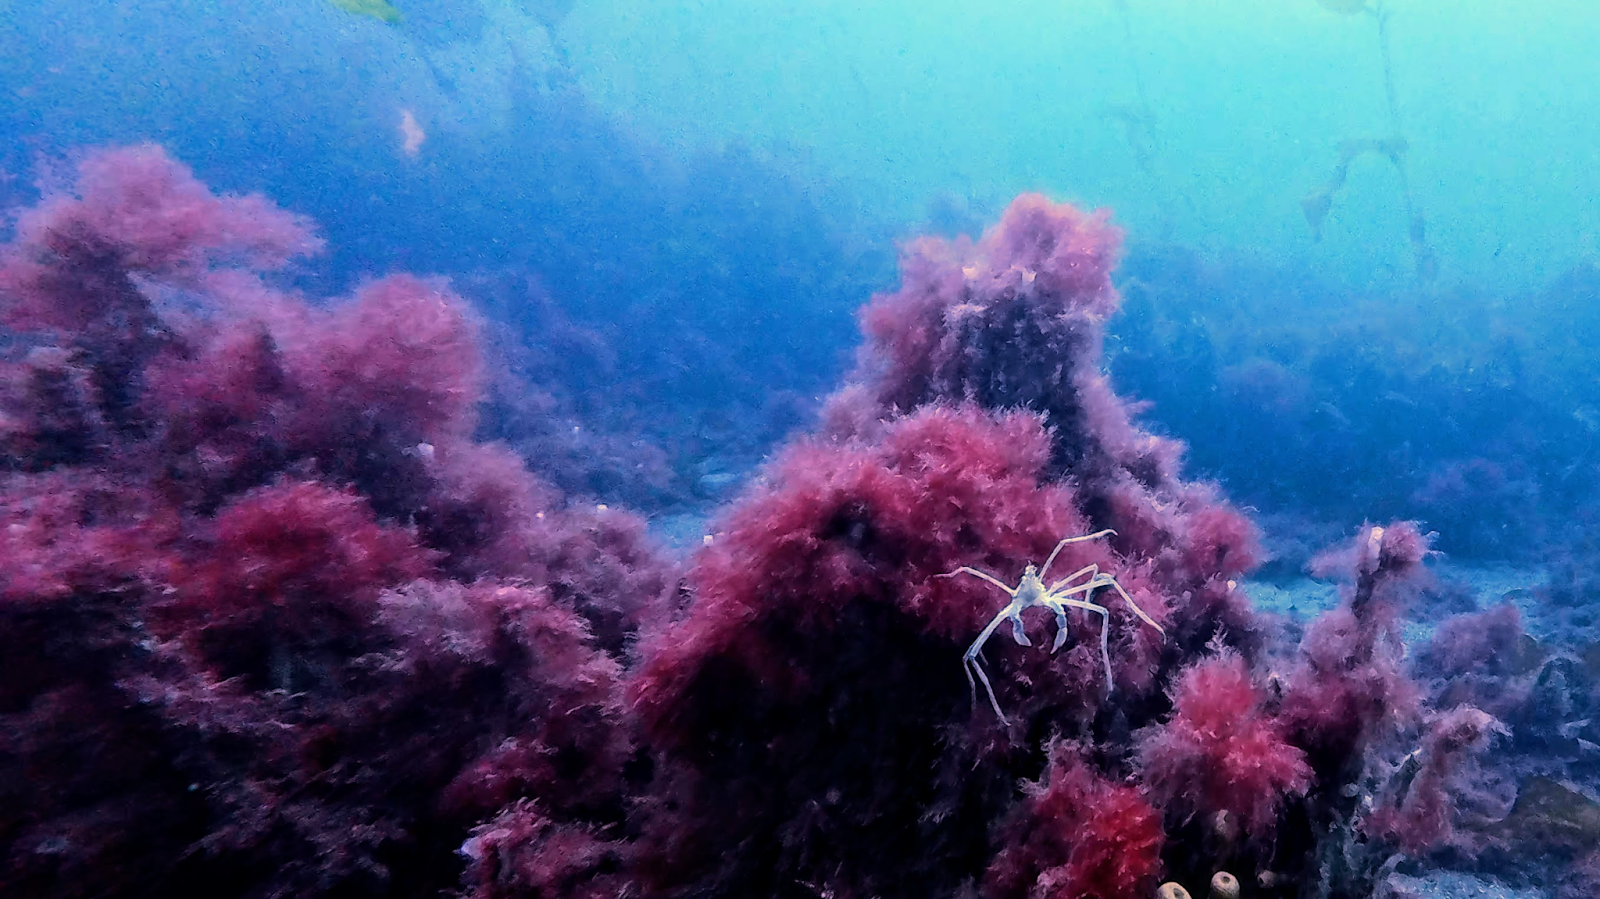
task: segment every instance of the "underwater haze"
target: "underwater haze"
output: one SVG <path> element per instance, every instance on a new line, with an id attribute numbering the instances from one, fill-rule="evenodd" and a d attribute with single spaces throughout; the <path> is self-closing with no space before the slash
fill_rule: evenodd
<path id="1" fill-rule="evenodd" d="M 1600 252 L 1600 12 L 1574 0 L 1515 5 L 1468 0 L 1034 0 L 1007 4 L 556 0 L 0 0 L 0 897 L 437 897 L 573 899 L 1295 899 L 1489 896 L 1576 899 L 1600 888 Z"/>

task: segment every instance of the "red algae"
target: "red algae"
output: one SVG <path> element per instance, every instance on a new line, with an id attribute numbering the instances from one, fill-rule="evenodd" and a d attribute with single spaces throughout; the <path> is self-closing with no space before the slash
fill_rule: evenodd
<path id="1" fill-rule="evenodd" d="M 0 542 L 0 637 L 12 648 L 0 662 L 0 781 L 9 784 L 0 818 L 0 891 L 10 895 L 428 895 L 458 887 L 467 861 L 457 854 L 478 825 L 535 796 L 556 834 L 615 826 L 623 817 L 623 766 L 632 752 L 620 695 L 623 645 L 672 583 L 672 572 L 631 515 L 572 513 L 503 449 L 475 444 L 471 434 L 484 379 L 475 316 L 446 283 L 401 275 L 375 280 L 326 310 L 271 285 L 270 272 L 321 246 L 309 223 L 258 197 L 217 197 L 156 146 L 94 152 L 83 161 L 75 188 L 23 214 L 0 258 L 0 313 L 15 333 L 0 399 Z"/>
<path id="2" fill-rule="evenodd" d="M 1452 836 L 1452 775 L 1500 726 L 1474 707 L 1427 717 L 1398 641 L 1399 615 L 1420 583 L 1429 539 L 1408 523 L 1365 529 L 1323 566 L 1349 582 L 1342 606 L 1313 624 L 1297 648 L 1276 646 L 1241 584 L 1261 560 L 1257 528 L 1212 485 L 1183 477 L 1181 443 L 1146 431 L 1103 373 L 1105 325 L 1121 301 L 1110 280 L 1121 239 L 1106 217 L 1025 194 L 977 241 L 916 240 L 906 248 L 900 288 L 870 301 L 858 368 L 831 398 L 819 433 L 791 440 L 721 514 L 682 574 L 656 551 L 640 520 L 619 509 L 571 508 L 508 449 L 473 438 L 487 372 L 478 317 L 443 281 L 394 274 L 324 308 L 274 284 L 273 272 L 321 246 L 310 224 L 258 197 L 217 197 L 154 146 L 90 155 L 74 189 L 25 213 L 0 259 L 0 316 L 15 333 L 0 386 L 0 640 L 0 884 L 6 895 L 432 896 L 857 897 L 888 895 L 1123 899 L 1148 895 L 1162 875 L 1198 886 L 1224 866 L 1266 896 L 1363 894 L 1394 852 L 1422 853 Z M 1002 721 L 963 676 L 962 657 L 1012 589 L 949 573 L 969 566 L 1008 586 L 1067 538 L 1104 532 L 1061 548 L 1050 576 L 1098 587 L 1067 594 L 1105 609 L 1070 608 L 1058 652 L 1051 615 L 1031 612 L 983 646 L 984 666 L 1011 721 Z M 1367 796 L 1373 760 L 1417 734 L 1429 720 L 1407 789 Z M 1465 671 L 1467 638 L 1456 631 L 1436 656 Z"/>

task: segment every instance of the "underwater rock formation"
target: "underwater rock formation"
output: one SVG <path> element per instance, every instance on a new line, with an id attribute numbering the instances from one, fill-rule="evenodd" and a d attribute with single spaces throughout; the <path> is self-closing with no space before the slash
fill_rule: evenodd
<path id="1" fill-rule="evenodd" d="M 784 453 L 716 525 L 716 541 L 695 558 L 688 577 L 695 596 L 683 620 L 647 639 L 630 694 L 668 790 L 644 824 L 649 889 L 672 895 L 952 894 L 963 882 L 983 880 L 996 895 L 1031 895 L 1088 846 L 1103 835 L 1037 820 L 1053 803 L 1022 812 L 1019 784 L 1041 777 L 1046 742 L 1065 739 L 1042 789 L 1098 793 L 1129 777 L 1130 734 L 1169 707 L 1163 685 L 1173 671 L 1223 645 L 1254 655 L 1259 631 L 1235 580 L 1255 564 L 1254 529 L 1208 486 L 1181 480 L 1177 445 L 1139 430 L 1098 369 L 1104 322 L 1118 301 L 1109 279 L 1120 237 L 1102 218 L 1026 195 L 976 244 L 926 240 L 910 246 L 899 292 L 877 297 L 862 315 L 868 338 L 855 379 L 829 405 L 829 435 L 801 441 Z M 1071 610 L 1065 644 L 1055 654 L 1040 644 L 1045 615 L 1025 621 L 1034 646 L 1014 646 L 1003 632 L 986 646 L 987 670 L 1012 726 L 1006 727 L 959 672 L 963 650 L 1009 598 L 992 584 L 941 576 L 969 565 L 1011 584 L 1026 563 L 1042 563 L 1059 540 L 1109 527 L 1116 535 L 1063 548 L 1051 579 L 1090 567 L 1114 577 L 1127 597 L 1106 586 L 1090 598 L 1107 611 Z M 1013 833 L 1053 827 L 1048 861 L 1004 861 L 1006 873 L 986 873 L 1004 848 L 994 823 L 1010 820 Z M 1154 890 L 1157 865 L 1143 863 L 1093 875 L 1101 896 L 1139 895 Z M 1113 683 L 1104 682 L 1099 628 L 1108 627 Z M 1164 627 L 1168 637 L 1138 621 L 1134 602 Z"/>
<path id="2" fill-rule="evenodd" d="M 830 400 L 823 434 L 793 443 L 715 525 L 716 540 L 690 564 L 691 603 L 679 621 L 647 637 L 628 690 L 656 776 L 638 822 L 640 887 L 651 896 L 957 895 L 978 885 L 987 897 L 1149 896 L 1162 874 L 1201 886 L 1219 869 L 1244 875 L 1256 895 L 1366 895 L 1400 852 L 1424 853 L 1448 832 L 1450 771 L 1499 727 L 1476 709 L 1453 713 L 1422 751 L 1424 775 L 1378 795 L 1371 774 L 1415 732 L 1418 693 L 1398 653 L 1397 618 L 1417 584 L 1429 542 L 1409 523 L 1363 530 L 1323 566 L 1351 581 L 1346 603 L 1312 628 L 1299 648 L 1276 646 L 1237 583 L 1258 561 L 1254 527 L 1210 486 L 1181 478 L 1178 445 L 1140 429 L 1099 368 L 1105 321 L 1119 302 L 1109 280 L 1119 237 L 1103 218 L 1025 195 L 978 241 L 919 240 L 905 254 L 901 289 L 875 298 L 862 315 L 867 339 L 854 378 Z M 1055 553 L 1045 579 L 1065 618 L 1038 612 L 983 642 L 1024 568 Z M 964 650 L 988 677 L 983 689 L 956 670 Z M 1391 821 L 1440 822 L 1400 840 Z M 1059 542 L 1113 528 L 1099 539 Z"/>

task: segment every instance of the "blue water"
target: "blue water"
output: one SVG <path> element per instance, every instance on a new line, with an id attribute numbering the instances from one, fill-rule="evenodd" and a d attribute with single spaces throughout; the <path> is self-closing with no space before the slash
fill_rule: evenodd
<path id="1" fill-rule="evenodd" d="M 218 190 L 261 192 L 320 221 L 332 251 L 300 275 L 309 286 L 337 287 L 381 271 L 533 272 L 565 313 L 601 328 L 625 315 L 642 325 L 614 333 L 611 359 L 559 374 L 579 413 L 623 414 L 595 390 L 630 394 L 634 407 L 667 395 L 701 418 L 730 395 L 753 406 L 784 390 L 802 407 L 848 364 L 855 306 L 893 281 L 893 241 L 919 232 L 975 233 L 1022 189 L 1113 211 L 1131 247 L 1123 278 L 1161 285 L 1159 316 L 1220 332 L 1234 363 L 1259 355 L 1287 322 L 1307 321 L 1311 340 L 1378 318 L 1375 357 L 1459 346 L 1464 370 L 1513 352 L 1582 394 L 1584 359 L 1549 359 L 1537 344 L 1582 301 L 1529 299 L 1595 256 L 1598 122 L 1593 115 L 1599 18 L 1575 0 L 1520 13 L 1502 4 L 1387 2 L 1383 34 L 1374 15 L 1338 15 L 1312 1 L 1016 3 L 997 11 L 963 3 L 859 4 L 707 2 L 657 5 L 414 0 L 393 25 L 316 0 L 256 4 L 9 2 L 0 21 L 0 191 L 15 206 L 81 145 L 158 140 Z M 1203 468 L 1269 503 L 1255 482 L 1274 459 L 1231 432 L 1272 433 L 1190 370 L 1181 382 L 1136 360 L 1168 349 L 1131 346 L 1117 373 L 1130 391 L 1158 402 L 1151 417 L 1191 443 Z M 1404 138 L 1403 166 L 1438 277 L 1420 282 L 1397 167 L 1379 153 L 1355 157 L 1314 241 L 1300 201 L 1331 178 L 1342 140 Z M 742 466 L 805 414 L 780 410 L 772 422 L 708 423 L 699 436 L 655 434 L 681 469 L 721 450 Z M 1584 395 L 1553 397 L 1544 383 L 1526 391 L 1555 406 L 1527 441 L 1572 460 L 1593 431 Z M 1401 426 L 1338 436 L 1352 465 L 1420 442 Z M 1396 463 L 1404 469 L 1470 456 L 1482 429 L 1465 423 L 1466 434 Z M 1432 436 L 1437 399 L 1417 394 L 1393 413 Z M 1341 421 L 1388 412 L 1346 406 L 1374 399 L 1326 395 Z M 1347 393 L 1357 374 L 1324 371 L 1311 389 Z M 1423 373 L 1414 358 L 1394 385 L 1403 395 Z M 1359 472 L 1379 493 L 1394 467 Z M 405 150 L 407 114 L 423 136 L 413 155 Z M 1473 397 L 1471 406 L 1530 399 Z M 1382 513 L 1419 512 L 1396 499 Z M 1131 319 L 1148 312 L 1133 289 Z M 1529 473 L 1549 491 L 1552 471 Z"/>

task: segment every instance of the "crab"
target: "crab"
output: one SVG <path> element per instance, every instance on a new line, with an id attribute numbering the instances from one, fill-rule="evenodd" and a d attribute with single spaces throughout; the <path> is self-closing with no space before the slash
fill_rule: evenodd
<path id="1" fill-rule="evenodd" d="M 1042 607 L 1054 613 L 1058 627 L 1051 651 L 1056 652 L 1064 645 L 1067 635 L 1066 609 L 1075 608 L 1096 613 L 1102 617 L 1101 650 L 1108 696 L 1113 688 L 1113 674 L 1109 651 L 1109 609 L 1091 601 L 1095 590 L 1108 586 L 1114 589 L 1141 619 L 1165 637 L 1165 630 L 1153 618 L 1143 611 L 1111 574 L 1100 571 L 1097 564 L 1088 565 L 1048 586 L 1043 578 L 1061 550 L 1068 545 L 1114 535 L 1115 530 L 1105 529 L 1094 533 L 1064 538 L 1059 542 L 1041 567 L 1027 564 L 1017 587 L 1010 587 L 993 575 L 975 568 L 964 566 L 936 577 L 953 577 L 961 573 L 975 576 L 995 586 L 1011 597 L 1011 602 L 1000 610 L 980 633 L 964 654 L 963 663 L 975 705 L 977 683 L 981 681 L 992 707 L 1002 723 L 1009 726 L 1009 721 L 1001 710 L 991 683 L 980 663 L 981 652 L 986 642 L 1005 620 L 1011 620 L 1014 640 L 1021 646 L 1032 646 L 1025 632 L 1021 613 L 1029 608 Z"/>

